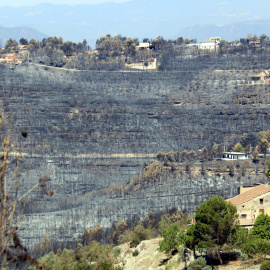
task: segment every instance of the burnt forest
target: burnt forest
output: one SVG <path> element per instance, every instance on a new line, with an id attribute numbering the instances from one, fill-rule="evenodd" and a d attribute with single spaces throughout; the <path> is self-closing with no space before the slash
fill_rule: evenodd
<path id="1" fill-rule="evenodd" d="M 258 145 L 258 132 L 268 130 L 270 121 L 270 85 L 266 83 L 251 84 L 248 79 L 254 74 L 270 68 L 270 56 L 267 50 L 246 49 L 229 53 L 211 54 L 196 54 L 178 50 L 158 54 L 159 69 L 151 71 L 143 71 L 125 68 L 113 70 L 79 70 L 55 67 L 46 67 L 32 63 L 25 63 L 11 67 L 7 65 L 0 65 L 0 112 L 3 118 L 10 119 L 14 128 L 14 141 L 22 129 L 28 133 L 27 138 L 22 137 L 23 148 L 21 164 L 21 178 L 30 186 L 34 185 L 35 181 L 46 174 L 50 179 L 47 187 L 53 191 L 53 196 L 44 196 L 39 192 L 33 192 L 25 207 L 23 221 L 20 231 L 20 235 L 25 245 L 32 248 L 46 236 L 51 242 L 60 247 L 76 245 L 81 239 L 85 228 L 92 228 L 99 224 L 105 229 L 102 242 L 106 243 L 106 233 L 120 220 L 132 221 L 144 218 L 151 211 L 155 213 L 168 211 L 174 205 L 178 210 L 193 214 L 197 206 L 214 194 L 228 198 L 235 196 L 240 185 L 258 182 L 265 183 L 266 159 L 262 158 L 235 163 L 233 171 L 229 166 L 230 162 L 211 157 L 211 149 L 218 144 L 226 151 L 230 151 L 244 134 L 248 134 L 252 148 Z"/>

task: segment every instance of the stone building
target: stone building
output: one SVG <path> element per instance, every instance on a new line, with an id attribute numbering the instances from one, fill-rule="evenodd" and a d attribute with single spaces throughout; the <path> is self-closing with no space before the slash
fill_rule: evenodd
<path id="1" fill-rule="evenodd" d="M 239 217 L 240 225 L 246 227 L 252 227 L 257 217 L 262 213 L 270 215 L 270 187 L 267 185 L 259 184 L 255 184 L 251 186 L 241 186 L 239 189 L 239 195 L 227 200 L 236 206 Z"/>

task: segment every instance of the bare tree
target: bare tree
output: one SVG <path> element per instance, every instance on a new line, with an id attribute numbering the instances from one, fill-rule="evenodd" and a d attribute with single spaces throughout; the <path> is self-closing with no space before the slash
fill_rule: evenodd
<path id="1" fill-rule="evenodd" d="M 41 178 L 33 187 L 29 188 L 24 185 L 28 184 L 21 179 L 21 167 L 20 163 L 22 155 L 22 140 L 26 140 L 27 136 L 27 132 L 21 129 L 19 140 L 16 146 L 12 127 L 9 121 L 5 119 L 3 115 L 0 115 L 0 160 L 0 234 L 0 258 L 1 266 L 6 266 L 9 264 L 14 264 L 18 266 L 22 263 L 27 262 L 36 266 L 41 269 L 42 265 L 37 260 L 30 256 L 26 247 L 22 243 L 18 233 L 22 222 L 24 208 L 31 192 L 38 188 L 40 188 L 41 193 L 47 194 L 48 192 L 46 185 L 49 179 L 48 177 Z"/>

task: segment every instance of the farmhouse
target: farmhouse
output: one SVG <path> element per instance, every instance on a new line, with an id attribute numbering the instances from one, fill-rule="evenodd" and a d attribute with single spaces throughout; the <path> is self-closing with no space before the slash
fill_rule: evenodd
<path id="1" fill-rule="evenodd" d="M 215 50 L 219 47 L 220 41 L 220 37 L 212 37 L 208 39 L 201 42 L 199 46 L 200 49 L 203 50 Z"/>
<path id="2" fill-rule="evenodd" d="M 222 159 L 227 160 L 239 160 L 248 159 L 250 158 L 250 154 L 241 152 L 224 152 L 223 155 Z"/>
<path id="3" fill-rule="evenodd" d="M 267 185 L 259 184 L 255 184 L 251 186 L 240 186 L 239 191 L 238 189 L 239 195 L 226 201 L 233 203 L 237 207 L 237 211 L 239 215 L 240 226 L 249 227 L 253 226 L 256 219 L 262 213 L 270 215 L 270 187 Z"/>
<path id="4" fill-rule="evenodd" d="M 14 53 L 8 53 L 7 55 L 6 53 L 5 59 L 8 64 L 17 64 L 18 62 L 18 55 Z"/>

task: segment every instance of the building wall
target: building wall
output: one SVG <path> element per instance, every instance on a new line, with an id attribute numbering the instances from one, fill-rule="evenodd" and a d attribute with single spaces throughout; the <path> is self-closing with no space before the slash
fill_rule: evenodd
<path id="1" fill-rule="evenodd" d="M 18 56 L 16 55 L 7 55 L 6 58 L 5 57 L 7 63 L 14 63 L 14 64 L 18 63 Z"/>
<path id="2" fill-rule="evenodd" d="M 249 201 L 243 203 L 239 205 L 237 205 L 237 211 L 239 215 L 240 225 L 242 220 L 243 221 L 246 219 L 251 219 L 253 224 L 255 220 L 261 213 L 267 214 L 265 213 L 270 213 L 270 192 L 263 195 L 257 197 Z"/>
<path id="3" fill-rule="evenodd" d="M 244 153 L 242 154 L 236 154 L 230 153 L 232 154 L 226 153 L 223 154 L 223 159 L 239 160 L 249 159 L 249 155 Z"/>

